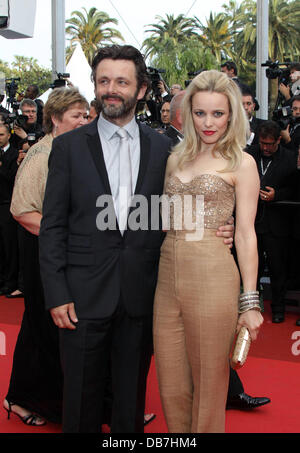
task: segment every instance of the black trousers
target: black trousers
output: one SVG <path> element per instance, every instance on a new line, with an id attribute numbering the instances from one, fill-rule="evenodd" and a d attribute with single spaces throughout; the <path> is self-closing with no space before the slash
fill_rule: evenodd
<path id="1" fill-rule="evenodd" d="M 20 330 L 15 347 L 9 387 L 6 398 L 10 401 L 38 414 L 50 421 L 57 423 L 61 422 L 63 377 L 60 364 L 58 328 L 54 324 L 50 314 L 45 309 L 43 288 L 40 276 L 38 238 L 20 226 L 20 248 L 22 259 L 24 263 L 24 304 L 25 308 Z"/>
<path id="2" fill-rule="evenodd" d="M 121 301 L 114 315 L 108 318 L 97 320 L 79 320 L 75 331 L 60 329 L 60 341 L 61 359 L 64 377 L 63 416 L 63 433 L 101 433 L 101 425 L 106 422 L 104 418 L 104 400 L 106 395 L 108 374 L 111 371 L 112 383 L 113 401 L 111 427 L 111 433 L 120 433 L 143 432 L 146 386 L 147 377 L 151 361 L 152 349 L 152 317 L 138 318 L 130 318 L 124 308 Z"/>
<path id="3" fill-rule="evenodd" d="M 10 212 L 10 206 L 7 202 L 7 204 L 0 205 L 0 260 L 1 262 L 0 267 L 2 275 L 0 275 L 1 283 L 11 291 L 18 289 L 19 256 L 18 238 L 17 229 L 17 222 L 13 218 Z"/>
<path id="4" fill-rule="evenodd" d="M 285 309 L 284 297 L 286 292 L 287 272 L 288 244 L 288 237 L 277 237 L 269 232 L 265 234 L 257 234 L 257 238 L 259 259 L 258 282 L 262 275 L 264 262 L 264 251 L 266 254 L 267 263 L 270 274 L 271 290 L 272 296 L 271 308 L 273 313 L 284 313 Z"/>

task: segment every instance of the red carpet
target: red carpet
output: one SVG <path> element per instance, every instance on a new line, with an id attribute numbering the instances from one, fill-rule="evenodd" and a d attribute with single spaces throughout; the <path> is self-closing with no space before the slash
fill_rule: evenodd
<path id="1" fill-rule="evenodd" d="M 271 403 L 258 409 L 246 412 L 231 410 L 226 412 L 226 433 L 300 433 L 300 427 L 300 331 L 300 327 L 295 326 L 296 319 L 300 317 L 299 313 L 287 313 L 285 322 L 281 324 L 272 324 L 270 318 L 270 309 L 267 301 L 264 315 L 265 321 L 258 340 L 252 345 L 249 359 L 244 367 L 239 372 L 243 382 L 246 392 L 253 396 L 267 396 L 271 398 Z M 48 424 L 40 428 L 26 426 L 13 414 L 11 420 L 7 420 L 6 412 L 2 409 L 2 402 L 8 387 L 14 347 L 18 333 L 23 309 L 23 299 L 9 300 L 0 296 L 0 433 L 60 433 L 61 429 L 59 425 Z M 147 398 L 147 411 L 156 413 L 156 419 L 146 427 L 145 433 L 168 433 L 162 412 L 153 362 L 150 371 Z"/>

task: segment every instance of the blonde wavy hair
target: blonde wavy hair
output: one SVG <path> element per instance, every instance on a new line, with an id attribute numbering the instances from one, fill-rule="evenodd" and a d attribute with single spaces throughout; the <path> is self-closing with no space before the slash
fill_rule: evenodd
<path id="1" fill-rule="evenodd" d="M 68 110 L 75 104 L 79 104 L 89 110 L 89 105 L 87 101 L 83 95 L 81 95 L 77 88 L 71 87 L 72 88 L 62 87 L 53 90 L 49 96 L 47 101 L 44 107 L 43 114 L 43 129 L 46 134 L 51 133 L 54 127 L 51 117 L 54 116 L 61 120 L 64 113 Z"/>
<path id="2" fill-rule="evenodd" d="M 224 94 L 228 100 L 230 112 L 230 119 L 225 133 L 214 147 L 213 153 L 220 153 L 223 158 L 228 161 L 227 167 L 219 172 L 235 171 L 241 163 L 243 150 L 250 132 L 249 123 L 242 102 L 242 97 L 241 92 L 236 83 L 225 74 L 216 70 L 209 70 L 201 73 L 196 77 L 192 81 L 186 90 L 186 93 L 181 106 L 181 113 L 183 128 L 184 139 L 173 149 L 179 156 L 178 164 L 181 169 L 185 162 L 193 161 L 201 148 L 201 140 L 195 129 L 193 120 L 192 109 L 192 104 L 193 96 L 200 92 L 214 92 Z"/>

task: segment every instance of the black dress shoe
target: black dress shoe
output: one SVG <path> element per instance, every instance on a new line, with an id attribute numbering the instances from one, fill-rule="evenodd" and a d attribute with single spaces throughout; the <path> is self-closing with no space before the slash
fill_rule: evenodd
<path id="1" fill-rule="evenodd" d="M 300 320 L 299 318 L 296 322 L 296 326 L 300 326 Z"/>
<path id="2" fill-rule="evenodd" d="M 272 316 L 272 323 L 282 323 L 284 321 L 285 317 L 283 313 L 273 313 Z"/>
<path id="3" fill-rule="evenodd" d="M 0 289 L 0 295 L 6 295 L 11 293 L 15 290 L 7 287 L 3 287 L 1 288 Z"/>
<path id="4" fill-rule="evenodd" d="M 240 394 L 235 396 L 234 396 L 227 400 L 226 409 L 231 409 L 244 410 L 251 409 L 270 403 L 270 399 L 266 397 L 252 397 L 244 392 Z"/>
<path id="5" fill-rule="evenodd" d="M 6 294 L 6 298 L 12 299 L 13 298 L 24 298 L 24 294 L 21 292 L 18 294 L 13 295 L 15 294 Z"/>

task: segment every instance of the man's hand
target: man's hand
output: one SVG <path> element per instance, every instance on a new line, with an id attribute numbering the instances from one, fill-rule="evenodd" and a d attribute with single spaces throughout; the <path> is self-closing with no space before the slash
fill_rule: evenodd
<path id="1" fill-rule="evenodd" d="M 291 141 L 290 132 L 290 125 L 288 125 L 286 129 L 282 130 L 281 131 L 281 136 L 285 143 L 289 143 Z"/>
<path id="2" fill-rule="evenodd" d="M 157 85 L 160 91 L 161 95 L 168 94 L 165 85 L 162 80 L 160 80 Z"/>
<path id="3" fill-rule="evenodd" d="M 18 156 L 17 161 L 17 165 L 20 165 L 23 159 L 25 158 L 26 154 L 23 150 L 20 150 Z"/>
<path id="4" fill-rule="evenodd" d="M 275 191 L 272 187 L 266 186 L 266 190 L 260 190 L 260 197 L 262 201 L 264 201 L 269 202 L 274 200 L 275 196 Z"/>
<path id="5" fill-rule="evenodd" d="M 224 238 L 224 244 L 228 245 L 231 249 L 233 245 L 234 227 L 234 221 L 233 217 L 229 217 L 231 218 L 227 221 L 227 224 L 218 228 L 216 235 Z"/>
<path id="6" fill-rule="evenodd" d="M 75 324 L 78 322 L 74 306 L 74 303 L 71 303 L 56 307 L 50 310 L 51 315 L 56 326 L 60 328 L 65 328 L 71 330 L 75 330 L 76 328 Z"/>
<path id="7" fill-rule="evenodd" d="M 14 124 L 13 128 L 16 135 L 21 138 L 24 139 L 27 137 L 27 133 L 20 127 Z"/>
<path id="8" fill-rule="evenodd" d="M 284 96 L 286 100 L 289 100 L 291 98 L 290 91 L 289 87 L 282 83 L 280 83 L 279 88 L 280 93 Z"/>

